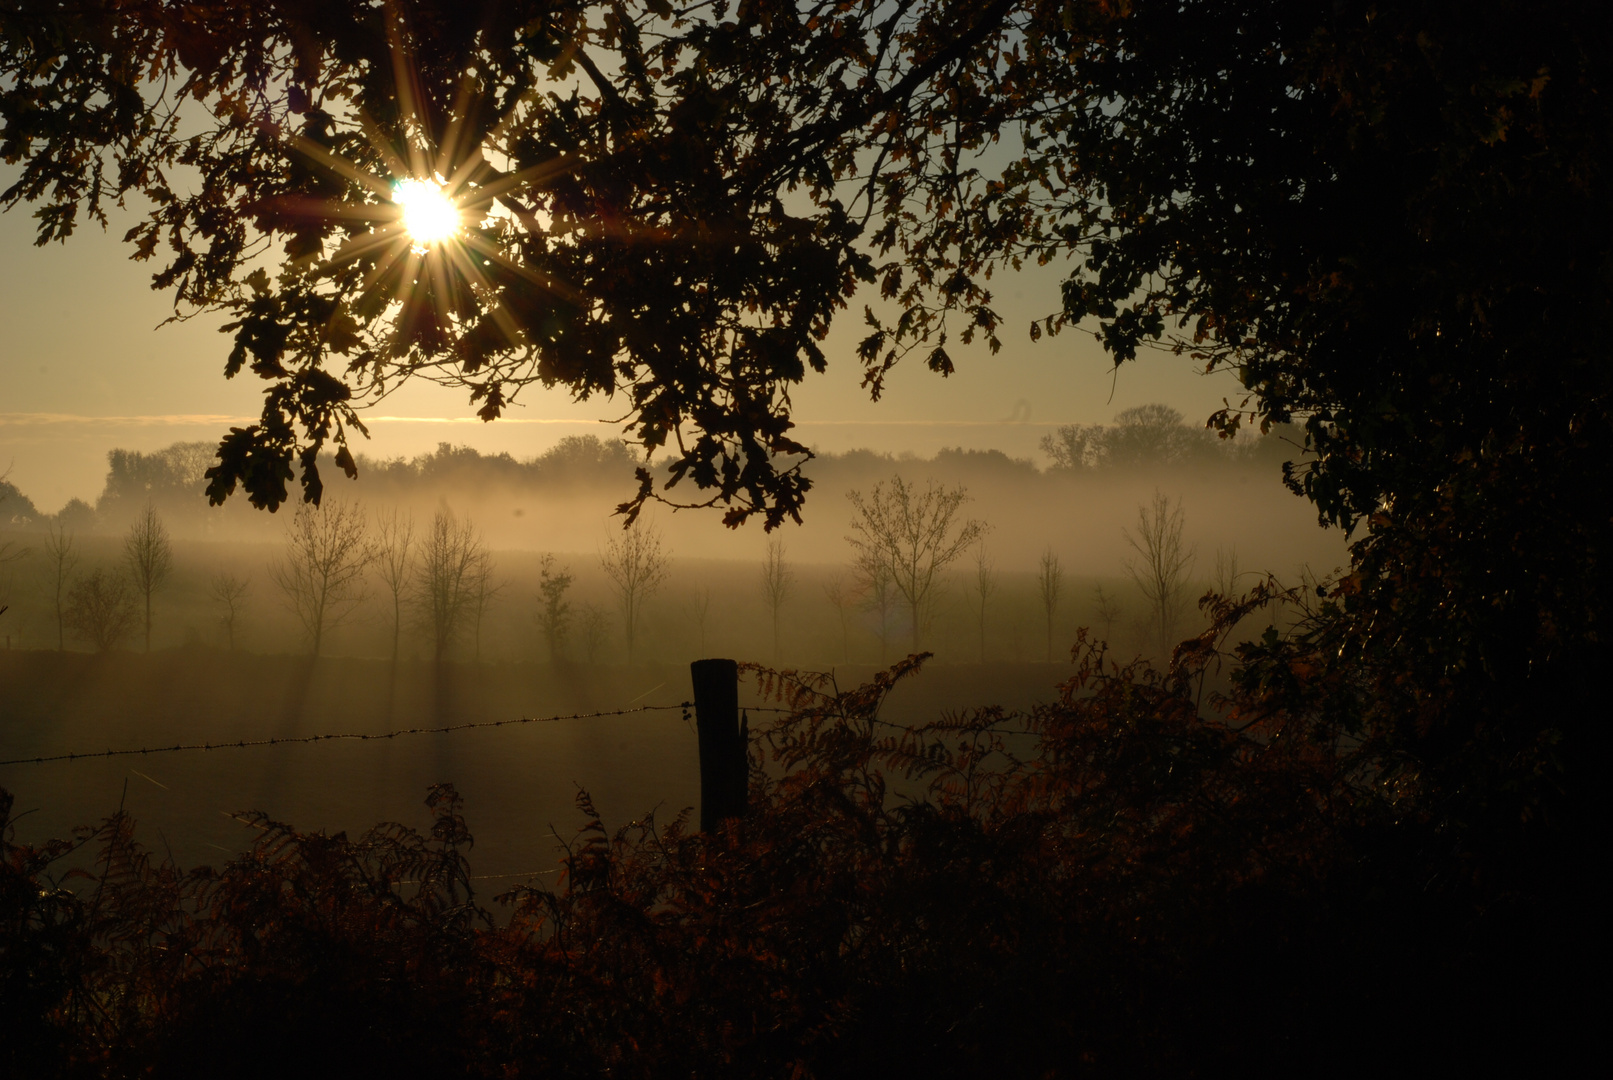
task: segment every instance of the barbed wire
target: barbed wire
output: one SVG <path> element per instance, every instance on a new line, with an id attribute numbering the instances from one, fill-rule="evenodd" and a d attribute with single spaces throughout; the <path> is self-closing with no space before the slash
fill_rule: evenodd
<path id="1" fill-rule="evenodd" d="M 192 751 L 207 751 L 343 741 L 383 741 L 405 736 L 427 734 L 444 734 L 468 730 L 587 719 L 616 717 L 649 712 L 682 710 L 686 717 L 695 707 L 691 701 L 676 704 L 640 706 L 620 709 L 536 717 L 521 717 L 492 721 L 480 721 L 434 727 L 413 727 L 378 733 L 327 733 L 304 736 L 282 736 L 214 742 L 185 743 L 162 746 L 75 752 L 0 760 L 0 766 L 35 764 Z M 964 726 L 956 730 L 990 732 L 1012 735 L 1032 735 L 1032 731 L 994 727 L 974 728 Z M 793 714 L 796 710 L 764 706 L 743 706 L 742 711 L 748 712 Z M 925 729 L 872 718 L 873 724 L 911 733 Z M 773 729 L 757 729 L 752 735 L 762 735 Z"/>
<path id="2" fill-rule="evenodd" d="M 256 739 L 178 744 L 163 746 L 74 753 L 0 760 L 0 766 L 127 756 L 140 756 L 181 751 L 203 751 L 335 741 L 381 741 L 409 735 L 442 734 L 474 729 L 621 716 L 656 711 L 689 710 L 694 708 L 692 701 L 673 705 L 647 706 L 593 712 L 472 722 L 435 727 L 414 727 L 378 733 L 335 733 L 304 736 L 280 736 Z"/>

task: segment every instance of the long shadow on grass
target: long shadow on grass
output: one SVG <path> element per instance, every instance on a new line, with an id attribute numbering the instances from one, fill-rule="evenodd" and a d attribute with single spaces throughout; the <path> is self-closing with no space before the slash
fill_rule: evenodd
<path id="1" fill-rule="evenodd" d="M 308 707 L 313 697 L 313 686 L 320 659 L 314 656 L 298 656 L 287 660 L 283 669 L 284 676 L 271 737 L 292 738 L 317 733 L 307 728 Z M 262 766 L 254 771 L 257 778 L 253 798 L 238 808 L 266 808 L 278 801 L 285 792 L 288 778 L 305 755 L 298 752 L 304 748 L 293 746 L 263 748 Z M 264 687 L 264 692 L 269 694 L 270 688 Z"/>

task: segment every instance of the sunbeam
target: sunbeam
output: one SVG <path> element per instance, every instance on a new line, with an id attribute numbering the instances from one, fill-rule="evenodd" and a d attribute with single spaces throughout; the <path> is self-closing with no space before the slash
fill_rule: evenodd
<path id="1" fill-rule="evenodd" d="M 404 228 L 417 245 L 424 247 L 457 236 L 462 222 L 460 209 L 447 194 L 442 184 L 434 180 L 406 179 L 396 182 L 393 191 L 393 200 L 401 209 Z"/>

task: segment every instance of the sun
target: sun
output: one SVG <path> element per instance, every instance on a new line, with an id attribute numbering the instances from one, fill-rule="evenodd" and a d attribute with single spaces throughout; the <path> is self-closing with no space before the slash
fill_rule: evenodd
<path id="1" fill-rule="evenodd" d="M 360 111 L 350 118 L 364 135 L 370 154 L 350 158 L 302 132 L 287 132 L 288 149 L 345 182 L 343 194 L 334 200 L 291 200 L 287 208 L 325 220 L 343 234 L 336 249 L 320 261 L 315 273 L 335 275 L 342 264 L 362 263 L 362 280 L 354 279 L 356 311 L 366 322 L 392 310 L 399 342 L 415 342 L 410 336 L 428 323 L 447 333 L 465 332 L 461 320 L 472 319 L 476 328 L 497 327 L 509 349 L 520 349 L 527 335 L 500 297 L 516 278 L 578 306 L 585 301 L 564 282 L 527 264 L 523 249 L 509 250 L 507 235 L 517 224 L 529 231 L 543 227 L 535 212 L 504 219 L 495 204 L 517 196 L 575 168 L 570 154 L 506 173 L 492 162 L 504 159 L 500 148 L 516 113 L 505 116 L 492 129 L 471 131 L 461 126 L 466 116 L 479 115 L 467 98 L 469 84 L 462 86 L 453 124 L 437 139 L 426 138 L 429 126 L 416 110 L 409 58 L 394 43 L 399 130 L 385 132 Z M 426 308 L 434 309 L 435 319 L 422 317 Z"/>
<path id="2" fill-rule="evenodd" d="M 404 228 L 416 245 L 424 247 L 453 237 L 459 232 L 462 223 L 460 209 L 447 193 L 444 186 L 435 180 L 421 179 L 405 179 L 394 184 L 392 199 L 400 208 Z"/>

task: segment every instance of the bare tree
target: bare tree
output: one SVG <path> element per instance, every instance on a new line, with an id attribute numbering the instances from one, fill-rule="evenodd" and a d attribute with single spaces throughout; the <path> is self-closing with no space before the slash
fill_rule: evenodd
<path id="1" fill-rule="evenodd" d="M 670 569 L 670 558 L 663 550 L 661 538 L 653 526 L 641 520 L 610 537 L 600 555 L 601 566 L 616 591 L 624 626 L 627 661 L 630 665 L 634 660 L 636 628 L 644 606 L 665 580 Z"/>
<path id="2" fill-rule="evenodd" d="M 1140 505 L 1137 533 L 1124 529 L 1125 538 L 1136 554 L 1125 562 L 1126 569 L 1150 605 L 1149 623 L 1163 655 L 1170 653 L 1176 626 L 1185 607 L 1188 577 L 1194 554 L 1183 544 L 1185 518 L 1179 498 L 1174 505 L 1157 489 L 1150 505 Z"/>
<path id="3" fill-rule="evenodd" d="M 1238 588 L 1238 581 L 1241 575 L 1235 546 L 1226 548 L 1218 546 L 1216 551 L 1215 574 L 1212 588 L 1223 596 L 1230 597 L 1236 595 Z"/>
<path id="4" fill-rule="evenodd" d="M 58 627 L 58 651 L 65 649 L 65 619 L 66 597 L 69 581 L 79 561 L 73 534 L 58 523 L 53 522 L 48 525 L 44 547 L 45 561 L 45 578 L 47 586 L 51 590 L 54 610 Z"/>
<path id="5" fill-rule="evenodd" d="M 593 665 L 597 660 L 598 655 L 609 639 L 608 621 L 605 612 L 596 604 L 586 601 L 579 610 L 579 623 L 585 655 L 588 663 Z"/>
<path id="6" fill-rule="evenodd" d="M 66 609 L 66 625 L 76 635 L 86 640 L 99 652 L 110 651 L 135 626 L 138 615 L 135 591 L 122 575 L 97 568 L 87 576 L 78 580 L 69 591 Z"/>
<path id="7" fill-rule="evenodd" d="M 327 502 L 319 506 L 304 505 L 298 509 L 288 530 L 284 558 L 270 567 L 270 576 L 281 592 L 286 605 L 300 621 L 310 642 L 312 655 L 319 656 L 326 633 L 346 621 L 365 597 L 364 574 L 373 552 L 367 541 L 366 518 L 358 504 Z"/>
<path id="8" fill-rule="evenodd" d="M 857 598 L 852 588 L 841 578 L 837 578 L 823 586 L 824 594 L 836 611 L 842 632 L 843 652 L 843 662 L 850 663 L 849 636 L 849 614 L 855 604 Z"/>
<path id="9" fill-rule="evenodd" d="M 1047 661 L 1053 662 L 1053 639 L 1054 623 L 1062 586 L 1062 568 L 1058 556 L 1048 547 L 1041 556 L 1039 561 L 1037 582 L 1039 595 L 1044 609 L 1045 618 Z"/>
<path id="10" fill-rule="evenodd" d="M 880 664 L 884 664 L 888 659 L 890 611 L 895 599 L 895 592 L 889 567 L 879 561 L 864 561 L 860 557 L 855 564 L 858 586 L 863 609 L 875 615 L 878 639 L 880 644 Z"/>
<path id="11" fill-rule="evenodd" d="M 712 595 L 710 586 L 702 586 L 692 592 L 686 603 L 687 612 L 696 625 L 699 637 L 700 656 L 704 657 L 708 655 L 707 646 L 707 631 Z"/>
<path id="12" fill-rule="evenodd" d="M 1097 586 L 1094 591 L 1095 595 L 1095 601 L 1094 608 L 1097 619 L 1103 626 L 1103 640 L 1106 644 L 1112 640 L 1113 627 L 1120 617 L 1122 610 L 1116 599 L 1106 593 L 1102 586 Z"/>
<path id="13" fill-rule="evenodd" d="M 209 584 L 209 596 L 224 609 L 219 621 L 226 631 L 229 651 L 235 651 L 235 634 L 237 619 L 244 609 L 250 581 L 226 571 L 220 571 L 214 575 Z"/>
<path id="14" fill-rule="evenodd" d="M 421 541 L 414 595 L 422 626 L 432 640 L 434 660 L 443 661 L 467 617 L 474 615 L 483 575 L 490 573 L 489 555 L 471 521 L 459 522 L 449 509 L 441 509 L 434 514 L 431 526 Z"/>
<path id="15" fill-rule="evenodd" d="M 985 662 L 987 657 L 987 649 L 986 618 L 989 599 L 997 589 L 997 582 L 995 572 L 989 559 L 985 544 L 981 543 L 975 551 L 973 589 L 976 599 L 980 657 L 981 664 Z"/>
<path id="16" fill-rule="evenodd" d="M 373 560 L 377 573 L 386 588 L 392 604 L 392 662 L 397 663 L 400 650 L 401 628 L 404 610 L 410 599 L 410 591 L 413 581 L 413 563 L 416 541 L 412 515 L 401 514 L 396 508 L 378 517 L 376 540 L 373 549 Z"/>
<path id="17" fill-rule="evenodd" d="M 786 548 L 782 541 L 775 538 L 768 542 L 761 569 L 760 584 L 764 602 L 770 610 L 773 634 L 773 662 L 779 664 L 781 651 L 780 617 L 782 608 L 794 589 L 795 572 L 785 561 Z"/>
<path id="18" fill-rule="evenodd" d="M 543 603 L 537 615 L 537 620 L 544 634 L 551 664 L 564 660 L 566 641 L 569 631 L 572 608 L 565 595 L 575 580 L 569 566 L 560 566 L 554 554 L 546 553 L 540 557 L 540 579 L 539 590 Z"/>
<path id="19" fill-rule="evenodd" d="M 472 623 L 473 639 L 473 662 L 480 663 L 480 633 L 486 613 L 506 587 L 503 583 L 494 583 L 494 563 L 490 552 L 483 546 L 471 570 L 470 597 L 468 605 L 468 613 Z"/>
<path id="20" fill-rule="evenodd" d="M 144 648 L 149 653 L 151 641 L 153 594 L 164 584 L 172 569 L 172 549 L 168 533 L 154 507 L 148 504 L 132 525 L 125 539 L 125 557 L 133 587 L 143 600 L 144 616 Z"/>
<path id="21" fill-rule="evenodd" d="M 874 568 L 883 567 L 910 612 L 913 650 L 919 649 L 923 626 L 945 568 L 989 530 L 986 524 L 974 519 L 958 519 L 959 512 L 969 497 L 961 485 L 950 490 L 932 481 L 921 491 L 897 475 L 888 483 L 877 483 L 866 497 L 856 489 L 847 493 L 855 511 L 848 540 L 857 553 L 857 561 L 865 576 L 872 581 Z"/>

